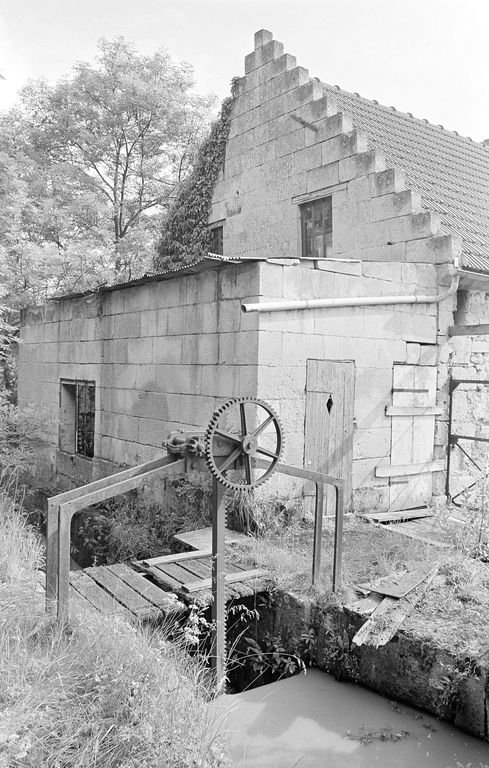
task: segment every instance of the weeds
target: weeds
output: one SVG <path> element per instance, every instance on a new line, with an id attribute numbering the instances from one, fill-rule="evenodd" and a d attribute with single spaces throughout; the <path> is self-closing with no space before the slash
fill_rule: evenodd
<path id="1" fill-rule="evenodd" d="M 147 632 L 122 620 L 78 608 L 68 628 L 58 625 L 44 614 L 43 597 L 37 586 L 36 569 L 41 561 L 41 554 L 33 533 L 23 522 L 19 510 L 4 496 L 1 502 L 2 520 L 9 523 L 1 526 L 0 549 L 1 574 L 0 579 L 0 684 L 0 764 L 32 768 L 43 765 L 47 768 L 152 768 L 159 765 L 171 768 L 216 768 L 225 764 L 225 759 L 217 736 L 219 725 L 207 706 L 208 695 L 202 666 L 188 656 L 182 647 L 168 642 L 160 632 Z M 9 566 L 2 565 L 7 555 Z"/>
<path id="2" fill-rule="evenodd" d="M 74 538 L 73 554 L 82 565 L 111 563 L 156 556 L 175 549 L 173 537 L 176 533 L 197 529 L 211 525 L 210 510 L 211 488 L 209 478 L 197 473 L 166 481 L 163 492 L 153 490 L 152 495 L 134 491 L 122 495 L 77 516 L 74 521 Z"/>
<path id="3" fill-rule="evenodd" d="M 349 730 L 345 731 L 345 736 L 351 739 L 359 742 L 365 745 L 372 743 L 374 741 L 399 741 L 402 739 L 406 738 L 410 735 L 409 731 L 403 730 L 395 730 L 389 724 L 383 727 L 375 730 L 369 730 L 366 726 L 362 726 L 359 731 L 360 732 L 355 733 Z"/>
<path id="4" fill-rule="evenodd" d="M 21 409 L 7 401 L 0 392 L 0 484 L 4 490 L 8 490 L 11 494 L 15 493 L 23 477 L 32 475 L 36 457 L 36 450 L 41 444 L 48 428 L 48 420 L 40 415 L 38 410 L 33 407 Z"/>

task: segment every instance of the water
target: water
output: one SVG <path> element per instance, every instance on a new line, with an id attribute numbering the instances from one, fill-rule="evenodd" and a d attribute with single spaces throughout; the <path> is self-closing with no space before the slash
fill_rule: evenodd
<path id="1" fill-rule="evenodd" d="M 317 670 L 308 670 L 306 674 L 231 696 L 222 696 L 214 703 L 224 715 L 225 730 L 234 768 L 396 768 L 457 768 L 471 764 L 471 768 L 489 764 L 489 745 L 406 705 L 394 703 L 376 694 L 348 683 L 339 683 L 330 676 Z M 399 735 L 400 739 L 382 741 L 378 737 L 367 743 L 347 737 L 347 730 L 353 735 Z"/>

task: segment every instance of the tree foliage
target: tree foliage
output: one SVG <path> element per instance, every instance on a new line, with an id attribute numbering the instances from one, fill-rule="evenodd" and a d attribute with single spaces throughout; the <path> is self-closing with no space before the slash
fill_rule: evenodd
<path id="1" fill-rule="evenodd" d="M 52 87 L 43 81 L 29 82 L 21 92 L 21 106 L 0 117 L 0 272 L 15 306 L 42 302 L 50 295 L 89 289 L 108 281 L 138 276 L 150 267 L 161 215 L 165 212 L 179 183 L 191 169 L 196 148 L 207 125 L 212 99 L 197 97 L 194 92 L 190 65 L 175 63 L 163 50 L 151 55 L 139 55 L 127 40 L 100 41 L 97 64 L 77 63 L 66 77 Z"/>

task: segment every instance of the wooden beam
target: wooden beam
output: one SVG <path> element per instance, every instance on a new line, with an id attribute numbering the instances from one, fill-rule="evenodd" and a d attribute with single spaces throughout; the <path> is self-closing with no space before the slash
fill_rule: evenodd
<path id="1" fill-rule="evenodd" d="M 397 522 L 424 518 L 433 516 L 433 512 L 429 511 L 426 509 L 412 509 L 408 510 L 389 512 L 367 513 L 360 515 L 361 518 L 368 520 L 372 522 L 382 523 Z"/>
<path id="2" fill-rule="evenodd" d="M 397 406 L 386 406 L 385 412 L 387 416 L 431 416 L 442 415 L 443 409 L 435 406 L 427 407 L 405 406 L 407 407 Z"/>
<path id="3" fill-rule="evenodd" d="M 238 572 L 239 573 L 228 573 L 225 577 L 225 581 L 226 585 L 241 581 L 243 581 L 254 578 L 262 578 L 270 575 L 268 571 L 261 569 L 252 569 Z M 193 592 L 211 588 L 211 579 L 202 579 L 202 580 L 184 583 L 182 589 L 186 592 Z"/>
<path id="4" fill-rule="evenodd" d="M 446 464 L 445 459 L 423 463 L 407 465 L 401 465 L 393 466 L 383 465 L 375 467 L 375 477 L 386 477 L 414 475 L 433 472 L 444 471 Z"/>
<path id="5" fill-rule="evenodd" d="M 161 564 L 178 562 L 181 561 L 195 559 L 206 556 L 211 556 L 211 547 L 205 550 L 196 550 L 189 552 L 165 555 L 147 559 L 140 561 L 134 561 L 133 565 L 148 567 Z"/>
<path id="6" fill-rule="evenodd" d="M 399 598 L 385 597 L 366 622 L 357 632 L 351 642 L 357 646 L 366 645 L 377 648 L 386 644 L 397 632 L 405 619 L 412 611 L 428 589 L 435 576 L 439 565 L 435 565 L 432 570 L 417 587 L 404 597 Z"/>
<path id="7" fill-rule="evenodd" d="M 450 326 L 448 330 L 448 336 L 453 336 L 484 335 L 489 334 L 489 324 L 478 324 L 476 325 L 472 325 Z"/>

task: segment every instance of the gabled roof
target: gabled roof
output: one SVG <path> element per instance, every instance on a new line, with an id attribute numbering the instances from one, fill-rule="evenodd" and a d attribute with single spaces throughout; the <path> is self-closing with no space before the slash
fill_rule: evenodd
<path id="1" fill-rule="evenodd" d="M 439 213 L 446 231 L 460 237 L 463 245 L 463 265 L 466 269 L 489 273 L 489 147 L 413 116 L 345 91 L 338 87 L 322 83 L 324 93 L 333 95 L 338 105 L 338 109 L 350 115 L 355 126 L 367 134 L 370 145 L 384 154 L 389 165 L 399 167 L 405 171 L 407 186 L 421 193 L 424 206 L 428 209 Z"/>

